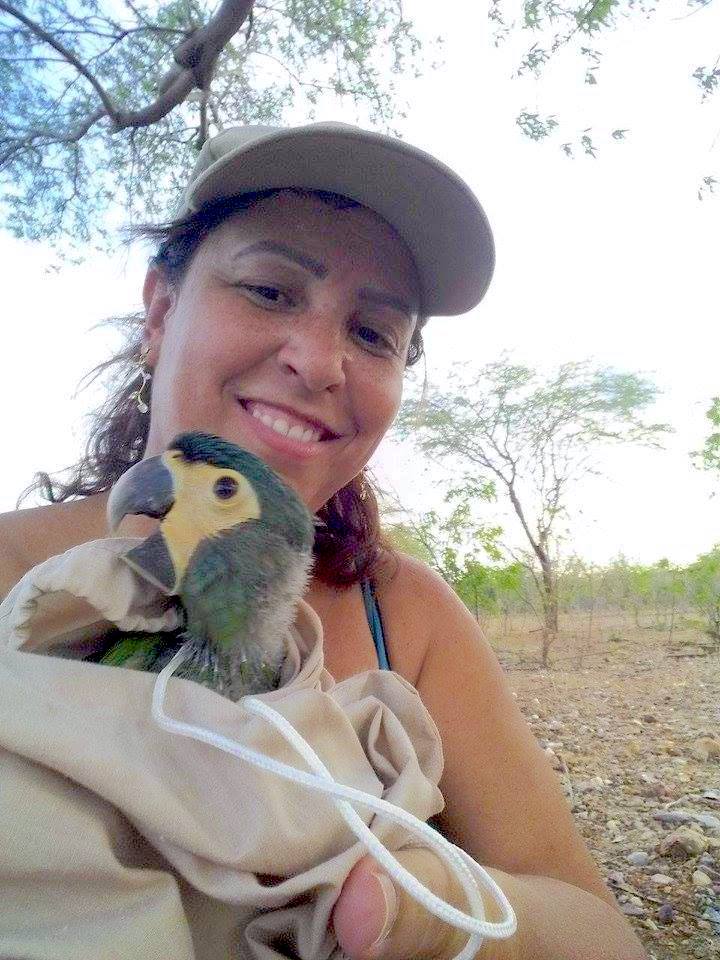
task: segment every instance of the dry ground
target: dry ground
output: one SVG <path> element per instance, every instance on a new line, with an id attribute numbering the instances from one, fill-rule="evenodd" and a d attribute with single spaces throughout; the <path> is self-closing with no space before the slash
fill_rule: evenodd
<path id="1" fill-rule="evenodd" d="M 608 882 L 654 960 L 720 957 L 720 655 L 688 656 L 698 650 L 688 644 L 701 638 L 697 630 L 676 628 L 670 641 L 666 630 L 637 627 L 616 618 L 595 619 L 591 625 L 586 618 L 565 618 L 561 637 L 551 651 L 552 670 L 538 667 L 539 634 L 531 632 L 536 624 L 488 622 L 483 625 L 508 673 L 517 701 L 561 779 L 580 828 Z M 694 853 L 677 846 L 663 856 L 657 845 L 679 827 L 667 820 L 668 814 L 685 823 L 694 831 Z"/>

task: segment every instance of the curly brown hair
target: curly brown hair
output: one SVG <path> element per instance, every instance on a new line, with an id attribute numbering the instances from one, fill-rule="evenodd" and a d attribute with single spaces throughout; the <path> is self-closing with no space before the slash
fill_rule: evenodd
<path id="1" fill-rule="evenodd" d="M 106 400 L 90 417 L 90 427 L 85 453 L 69 470 L 69 480 L 52 479 L 47 472 L 38 472 L 32 485 L 25 490 L 20 499 L 37 490 L 52 504 L 76 497 L 85 497 L 108 491 L 124 472 L 144 455 L 150 417 L 139 410 L 136 397 L 140 376 L 144 315 L 140 313 L 113 319 L 112 323 L 125 328 L 126 342 L 122 350 L 91 370 L 84 379 L 90 383 L 105 373 L 112 373 Z M 338 491 L 319 511 L 314 550 L 316 576 L 331 586 L 347 587 L 376 574 L 387 547 L 381 536 L 377 498 L 367 472 L 363 471 Z M 361 206 L 357 201 L 326 191 L 308 191 L 283 188 L 244 194 L 228 200 L 215 201 L 199 210 L 159 225 L 149 225 L 135 229 L 132 235 L 155 241 L 159 246 L 150 264 L 161 269 L 171 284 L 179 285 L 200 243 L 224 220 L 279 192 L 291 192 L 313 197 L 338 209 Z M 417 323 L 408 352 L 407 365 L 415 364 L 423 354 L 422 319 Z M 152 406 L 152 382 L 142 396 Z"/>

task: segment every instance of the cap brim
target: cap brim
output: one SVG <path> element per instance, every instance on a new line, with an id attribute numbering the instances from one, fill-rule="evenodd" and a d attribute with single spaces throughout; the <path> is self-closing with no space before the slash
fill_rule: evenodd
<path id="1" fill-rule="evenodd" d="M 296 128 L 266 128 L 268 132 L 230 147 L 195 178 L 185 199 L 186 209 L 196 210 L 209 202 L 247 192 L 286 187 L 331 191 L 352 198 L 378 213 L 397 230 L 414 256 L 423 286 L 423 311 L 428 315 L 454 315 L 464 313 L 480 302 L 491 280 L 495 259 L 492 232 L 480 203 L 465 182 L 437 159 L 396 139 L 342 124 L 320 123 Z"/>

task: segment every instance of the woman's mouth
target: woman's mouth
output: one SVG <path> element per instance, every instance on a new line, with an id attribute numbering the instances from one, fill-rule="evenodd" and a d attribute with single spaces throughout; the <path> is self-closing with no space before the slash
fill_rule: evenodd
<path id="1" fill-rule="evenodd" d="M 336 434 L 320 423 L 312 421 L 290 410 L 260 401 L 238 398 L 239 405 L 253 419 L 255 431 L 260 439 L 280 452 L 308 456 L 318 451 L 320 443 L 337 438 Z"/>
<path id="2" fill-rule="evenodd" d="M 240 401 L 245 409 L 255 418 L 280 435 L 304 442 L 316 442 L 321 440 L 324 431 L 289 413 L 256 401 Z"/>

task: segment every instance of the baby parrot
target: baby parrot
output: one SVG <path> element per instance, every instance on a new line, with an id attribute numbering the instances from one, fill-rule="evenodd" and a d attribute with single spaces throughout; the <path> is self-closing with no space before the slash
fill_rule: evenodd
<path id="1" fill-rule="evenodd" d="M 113 487 L 108 503 L 108 519 L 113 531 L 127 514 L 141 514 L 161 520 L 157 531 L 122 557 L 138 574 L 169 595 L 177 597 L 184 613 L 183 628 L 167 633 L 128 634 L 117 630 L 106 638 L 109 643 L 98 662 L 158 673 L 183 644 L 190 640 L 192 653 L 175 675 L 194 680 L 235 701 L 244 696 L 276 688 L 286 653 L 286 636 L 309 576 L 314 536 L 314 519 L 295 492 L 257 457 L 216 436 L 191 431 L 177 436 L 163 455 L 144 460 L 129 469 Z"/>

